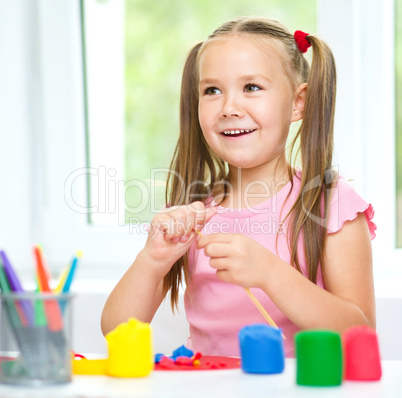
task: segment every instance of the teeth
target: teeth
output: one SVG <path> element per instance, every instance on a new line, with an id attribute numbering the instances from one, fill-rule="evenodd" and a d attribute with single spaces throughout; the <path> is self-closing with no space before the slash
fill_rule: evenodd
<path id="1" fill-rule="evenodd" d="M 242 129 L 240 130 L 227 130 L 223 132 L 223 134 L 228 135 L 236 135 L 242 133 L 248 133 L 254 130 Z"/>

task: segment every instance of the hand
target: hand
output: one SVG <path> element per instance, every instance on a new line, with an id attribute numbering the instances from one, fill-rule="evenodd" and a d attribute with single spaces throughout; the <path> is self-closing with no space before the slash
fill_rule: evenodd
<path id="1" fill-rule="evenodd" d="M 223 281 L 247 288 L 254 287 L 262 288 L 266 280 L 269 269 L 270 261 L 278 258 L 270 251 L 251 238 L 240 234 L 229 234 L 217 233 L 202 236 L 196 244 L 199 249 L 204 248 L 204 252 L 210 259 L 210 266 L 215 269 L 217 277 Z"/>
<path id="2" fill-rule="evenodd" d="M 216 213 L 215 208 L 210 207 L 206 208 L 204 203 L 198 201 L 188 205 L 178 206 L 174 206 L 162 210 L 155 216 L 150 225 L 149 235 L 143 251 L 148 259 L 148 264 L 155 264 L 155 271 L 163 276 L 167 273 L 176 261 L 185 254 L 197 237 L 195 230 L 200 230 Z"/>

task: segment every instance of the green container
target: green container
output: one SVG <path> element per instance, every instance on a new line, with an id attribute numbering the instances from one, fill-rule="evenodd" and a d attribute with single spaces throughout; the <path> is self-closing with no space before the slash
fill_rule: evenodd
<path id="1" fill-rule="evenodd" d="M 343 368 L 343 362 L 341 338 L 339 333 L 328 330 L 307 330 L 299 332 L 295 336 L 297 374 L 296 381 L 298 385 L 311 386 L 338 386 L 342 384 Z"/>

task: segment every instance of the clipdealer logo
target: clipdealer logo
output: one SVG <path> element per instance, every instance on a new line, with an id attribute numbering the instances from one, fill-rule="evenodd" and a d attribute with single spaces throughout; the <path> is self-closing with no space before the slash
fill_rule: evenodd
<path id="1" fill-rule="evenodd" d="M 244 204 L 252 214 L 278 213 L 278 219 L 272 217 L 261 223 L 244 225 L 237 221 L 235 228 L 240 234 L 245 227 L 247 231 L 258 230 L 262 233 L 285 233 L 284 226 L 280 220 L 276 193 L 287 184 L 286 180 L 275 181 L 270 185 L 263 181 L 254 181 L 241 188 L 241 195 L 233 195 L 235 189 L 228 181 L 219 181 L 212 187 L 202 181 L 194 181 L 185 189 L 184 179 L 177 173 L 166 168 L 156 168 L 150 170 L 150 179 L 146 180 L 134 179 L 126 181 L 118 176 L 116 168 L 98 167 L 84 167 L 75 170 L 68 175 L 64 184 L 64 200 L 68 207 L 73 211 L 80 214 L 104 214 L 117 215 L 114 219 L 120 225 L 144 224 L 143 233 L 147 230 L 146 224 L 139 218 L 146 209 L 151 214 L 156 214 L 162 209 L 156 205 L 155 195 L 157 188 L 165 188 L 165 182 L 169 172 L 177 180 L 182 203 L 190 203 L 197 199 L 192 192 L 193 186 L 202 185 L 204 189 L 203 199 L 211 199 L 213 188 L 220 188 L 225 185 L 228 201 L 228 206 L 219 208 L 219 213 L 242 211 Z M 303 211 L 315 222 L 326 227 L 329 219 L 328 214 L 323 217 L 319 217 L 311 213 L 305 208 L 303 198 L 308 191 L 321 185 L 321 176 L 316 176 L 305 185 L 302 192 Z M 333 188 L 329 189 L 332 200 L 331 217 L 334 222 L 339 219 L 337 214 L 339 205 L 337 184 Z M 139 200 L 136 206 L 130 206 L 126 201 L 128 190 L 136 190 Z M 336 183 L 338 174 L 332 170 L 328 170 L 324 176 L 325 184 Z M 258 208 L 251 205 L 256 198 L 262 201 L 272 199 L 269 207 Z M 218 201 L 224 197 L 218 195 L 214 200 Z M 241 169 L 237 178 L 241 178 Z"/>

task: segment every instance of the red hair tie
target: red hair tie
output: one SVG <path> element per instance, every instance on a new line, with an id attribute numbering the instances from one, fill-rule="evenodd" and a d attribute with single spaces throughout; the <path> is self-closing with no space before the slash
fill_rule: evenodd
<path id="1" fill-rule="evenodd" d="M 309 41 L 307 40 L 307 36 L 310 34 L 299 30 L 297 30 L 296 32 L 295 30 L 294 36 L 296 43 L 299 49 L 302 53 L 305 53 L 310 46 L 311 48 L 311 45 Z"/>

